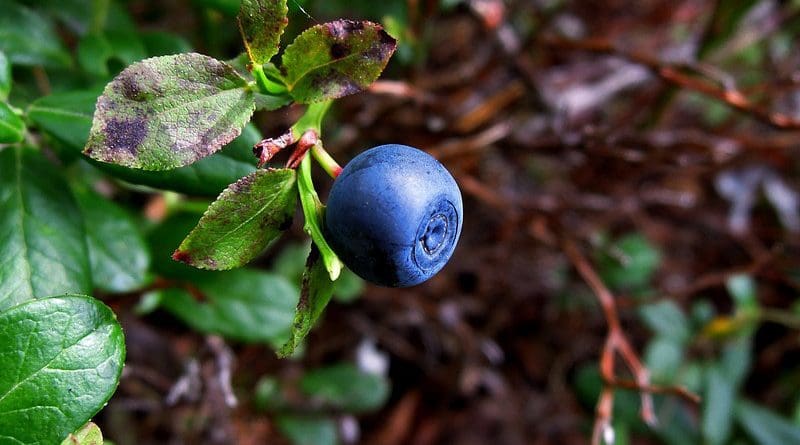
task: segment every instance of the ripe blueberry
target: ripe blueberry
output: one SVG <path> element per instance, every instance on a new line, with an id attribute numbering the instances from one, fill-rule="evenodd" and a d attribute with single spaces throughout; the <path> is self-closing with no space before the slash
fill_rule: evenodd
<path id="1" fill-rule="evenodd" d="M 328 200 L 325 219 L 326 237 L 332 248 L 349 268 L 366 280 L 383 286 L 404 287 L 419 284 L 434 275 L 446 264 L 454 250 L 461 231 L 463 208 L 461 194 L 455 181 L 446 169 L 430 155 L 409 146 L 391 144 L 376 147 L 363 152 L 346 165 L 334 183 Z"/>

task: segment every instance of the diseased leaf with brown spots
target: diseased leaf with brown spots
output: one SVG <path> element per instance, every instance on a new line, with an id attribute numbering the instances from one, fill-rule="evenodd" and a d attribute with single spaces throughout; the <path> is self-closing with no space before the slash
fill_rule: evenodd
<path id="1" fill-rule="evenodd" d="M 396 41 L 377 24 L 365 21 L 340 20 L 311 27 L 297 37 L 293 43 L 287 47 L 282 57 L 283 67 L 288 88 L 293 98 L 299 103 L 308 103 L 337 98 L 358 92 L 366 88 L 379 77 L 396 47 Z"/>
<path id="2" fill-rule="evenodd" d="M 308 257 L 303 275 L 301 293 L 296 310 L 290 338 L 276 354 L 280 357 L 287 357 L 291 355 L 314 326 L 332 297 L 334 284 L 321 258 L 319 250 L 312 242 L 311 252 Z"/>
<path id="3" fill-rule="evenodd" d="M 144 170 L 167 170 L 188 165 L 217 151 L 238 136 L 252 115 L 255 106 L 254 95 L 247 82 L 228 64 L 200 54 L 189 53 L 148 59 L 127 67 L 107 86 L 98 101 L 88 142 L 83 152 L 96 160 Z"/>
<path id="4" fill-rule="evenodd" d="M 239 14 L 237 18 L 243 41 L 250 59 L 253 63 L 261 65 L 267 63 L 279 51 L 280 38 L 288 22 L 288 9 L 286 0 L 242 0 Z"/>
<path id="5" fill-rule="evenodd" d="M 296 205 L 296 172 L 291 169 L 277 169 L 275 170 L 259 170 L 243 178 L 226 189 L 208 209 L 197 225 L 173 254 L 173 259 L 204 269 L 225 270 L 242 266 L 260 254 L 272 240 L 291 225 Z"/>

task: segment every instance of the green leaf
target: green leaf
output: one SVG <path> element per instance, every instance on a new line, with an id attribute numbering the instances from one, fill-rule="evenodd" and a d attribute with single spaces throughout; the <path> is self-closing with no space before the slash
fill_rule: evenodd
<path id="1" fill-rule="evenodd" d="M 308 103 L 337 98 L 358 92 L 366 88 L 379 77 L 396 47 L 396 41 L 384 31 L 380 25 L 365 21 L 339 20 L 310 28 L 297 37 L 293 43 L 287 47 L 282 57 L 283 67 L 286 73 L 285 77 L 290 94 L 300 103 Z"/>
<path id="2" fill-rule="evenodd" d="M 24 140 L 25 125 L 22 119 L 4 102 L 0 102 L 0 143 L 16 143 Z"/>
<path id="3" fill-rule="evenodd" d="M 215 152 L 238 136 L 254 111 L 254 95 L 245 79 L 226 63 L 195 53 L 150 58 L 128 67 L 108 85 L 98 100 L 91 131 L 84 152 L 96 160 L 147 170 L 166 170 L 190 164 Z"/>
<path id="4" fill-rule="evenodd" d="M 78 62 L 83 70 L 87 73 L 97 77 L 105 78 L 111 74 L 108 63 L 112 60 L 118 61 L 123 67 L 141 60 L 148 56 L 145 47 L 136 33 L 124 32 L 112 32 L 107 34 L 101 34 L 91 33 L 84 36 L 79 43 L 77 53 Z"/>
<path id="5" fill-rule="evenodd" d="M 105 405 L 117 387 L 124 362 L 125 346 L 122 330 L 111 310 L 98 300 L 83 296 L 61 296 L 31 301 L 0 313 L 0 367 L 5 371 L 0 374 L 0 430 L 4 443 L 27 444 L 58 444 L 72 432 L 81 427 Z"/>
<path id="6" fill-rule="evenodd" d="M 75 91 L 71 92 L 59 93 L 39 98 L 28 107 L 27 116 L 42 130 L 51 135 L 72 149 L 81 150 L 86 144 L 99 91 Z"/>
<path id="7" fill-rule="evenodd" d="M 382 407 L 387 400 L 390 393 L 390 386 L 388 380 L 382 376 L 363 372 L 349 362 L 309 371 L 300 382 L 300 389 L 315 400 L 346 412 L 355 414 L 377 410 Z"/>
<path id="8" fill-rule="evenodd" d="M 141 33 L 140 37 L 147 51 L 147 55 L 151 57 L 192 52 L 192 46 L 186 39 L 179 35 L 161 31 L 149 31 Z"/>
<path id="9" fill-rule="evenodd" d="M 101 430 L 96 424 L 89 422 L 78 431 L 68 436 L 60 445 L 102 445 L 104 443 Z"/>
<path id="10" fill-rule="evenodd" d="M 254 64 L 261 65 L 268 63 L 273 56 L 278 53 L 281 35 L 288 23 L 287 15 L 288 11 L 286 0 L 242 0 L 237 19 L 244 44 L 250 59 Z"/>
<path id="11" fill-rule="evenodd" d="M 310 171 L 311 156 L 306 156 L 301 162 L 300 171 L 300 175 L 298 179 L 298 186 L 301 204 L 305 219 L 304 230 L 310 235 L 322 258 L 322 262 L 329 275 L 329 280 L 334 281 L 339 277 L 342 268 L 342 264 L 338 257 L 326 241 L 323 234 L 322 227 L 324 208 L 314 188 Z"/>
<path id="12" fill-rule="evenodd" d="M 288 438 L 292 445 L 336 445 L 339 443 L 337 435 L 337 427 L 335 422 L 331 419 L 324 417 L 311 416 L 305 417 L 290 415 L 281 415 L 276 420 L 277 426 L 281 433 Z"/>
<path id="13" fill-rule="evenodd" d="M 662 261 L 660 251 L 641 234 L 635 233 L 623 237 L 607 247 L 607 254 L 602 255 L 599 261 L 601 268 L 601 274 L 605 282 L 614 289 L 639 292 L 647 288 L 656 270 Z"/>
<path id="14" fill-rule="evenodd" d="M 281 348 L 278 352 L 278 357 L 287 357 L 291 355 L 310 331 L 317 321 L 330 300 L 332 295 L 334 286 L 329 274 L 320 258 L 320 253 L 316 245 L 312 245 L 311 251 L 308 257 L 301 287 L 300 296 L 296 309 L 290 338 Z"/>
<path id="15" fill-rule="evenodd" d="M 207 273 L 193 283 L 205 299 L 202 303 L 188 292 L 180 289 L 173 289 L 158 291 L 158 300 L 161 306 L 198 331 L 223 335 L 228 338 L 249 342 L 266 342 L 274 346 L 278 346 L 287 339 L 292 323 L 298 293 L 296 287 L 280 276 L 260 271 L 245 269 L 239 269 L 231 271 Z"/>
<path id="16" fill-rule="evenodd" d="M 49 67 L 58 68 L 71 65 L 71 57 L 62 44 L 53 24 L 47 17 L 32 9 L 19 4 L 12 0 L 0 0 L 0 51 L 3 51 L 12 64 L 16 65 L 33 66 L 39 65 Z"/>
<path id="17" fill-rule="evenodd" d="M 731 434 L 731 430 L 733 422 L 733 411 L 735 399 L 738 388 L 737 382 L 723 369 L 719 366 L 710 366 L 707 371 L 706 392 L 704 396 L 704 401 L 702 421 L 702 430 L 705 443 L 714 445 L 726 443 Z"/>
<path id="18" fill-rule="evenodd" d="M 0 150 L 0 311 L 30 299 L 70 292 L 87 293 L 91 290 L 91 277 L 83 224 L 75 201 L 59 172 L 37 152 L 24 147 L 11 147 Z"/>
<path id="19" fill-rule="evenodd" d="M 685 343 L 689 341 L 691 336 L 691 328 L 687 317 L 674 301 L 667 300 L 656 303 L 642 306 L 639 311 L 640 315 L 649 328 L 658 335 L 667 338 L 671 339 L 679 343 Z"/>
<path id="20" fill-rule="evenodd" d="M 684 345 L 672 338 L 660 336 L 652 340 L 647 346 L 644 357 L 645 362 L 652 375 L 653 380 L 657 382 L 670 383 L 674 381 L 683 362 L 684 350 Z"/>
<path id="21" fill-rule="evenodd" d="M 150 264 L 150 254 L 142 233 L 135 219 L 124 208 L 86 188 L 75 187 L 73 190 L 84 219 L 87 235 L 87 240 L 94 287 L 111 292 L 129 292 L 143 287 L 150 280 L 147 274 Z"/>
<path id="22" fill-rule="evenodd" d="M 227 188 L 209 208 L 196 227 L 181 244 L 173 255 L 174 259 L 202 269 L 225 270 L 242 266 L 261 254 L 270 242 L 291 225 L 296 205 L 296 172 L 291 169 L 279 169 L 275 170 L 259 170 L 241 179 Z"/>
<path id="23" fill-rule="evenodd" d="M 0 50 L 0 101 L 4 101 L 7 100 L 11 90 L 13 78 L 12 77 L 11 64 L 4 52 Z"/>
<path id="24" fill-rule="evenodd" d="M 736 408 L 736 414 L 737 422 L 746 433 L 759 445 L 777 445 L 796 444 L 800 443 L 800 425 L 793 423 L 787 419 L 769 410 L 747 401 L 742 400 L 737 403 Z"/>
<path id="25" fill-rule="evenodd" d="M 756 284 L 752 277 L 748 275 L 741 274 L 732 276 L 726 280 L 726 287 L 735 303 L 737 311 L 757 311 L 759 306 L 757 296 Z"/>

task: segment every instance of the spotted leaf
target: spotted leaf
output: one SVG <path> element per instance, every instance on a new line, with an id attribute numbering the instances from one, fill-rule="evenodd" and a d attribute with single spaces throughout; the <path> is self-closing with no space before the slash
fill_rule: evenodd
<path id="1" fill-rule="evenodd" d="M 297 102 L 308 103 L 337 98 L 358 92 L 366 88 L 379 77 L 396 47 L 396 41 L 377 24 L 365 21 L 339 20 L 311 27 L 297 37 L 293 43 L 286 48 L 282 59 L 286 82 L 291 95 Z"/>
<path id="2" fill-rule="evenodd" d="M 180 245 L 173 255 L 174 259 L 202 269 L 225 270 L 241 266 L 253 259 L 265 249 L 269 243 L 291 224 L 296 204 L 296 171 L 289 169 L 258 170 L 228 187 L 208 209 L 195 228 Z"/>
<path id="3" fill-rule="evenodd" d="M 258 64 L 268 63 L 279 50 L 280 38 L 288 22 L 287 14 L 288 9 L 286 0 L 242 0 L 238 18 L 239 26 L 248 55 L 252 62 Z"/>
<path id="4" fill-rule="evenodd" d="M 217 151 L 238 136 L 252 114 L 255 106 L 254 94 L 247 82 L 228 64 L 200 54 L 189 53 L 151 58 L 128 67 L 106 86 L 102 96 L 98 100 L 88 141 L 84 153 L 99 161 L 147 170 L 166 170 L 188 165 Z"/>

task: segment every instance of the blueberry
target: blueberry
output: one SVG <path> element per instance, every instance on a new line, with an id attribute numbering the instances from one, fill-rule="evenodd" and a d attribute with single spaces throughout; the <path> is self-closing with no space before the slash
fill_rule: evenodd
<path id="1" fill-rule="evenodd" d="M 442 268 L 453 253 L 461 231 L 463 208 L 461 194 L 455 181 L 442 164 L 426 153 L 408 146 L 392 144 L 379 146 L 363 152 L 346 165 L 334 183 L 328 200 L 325 219 L 326 237 L 332 248 L 350 269 L 366 280 L 383 286 L 396 287 L 412 286 L 427 280 Z"/>

